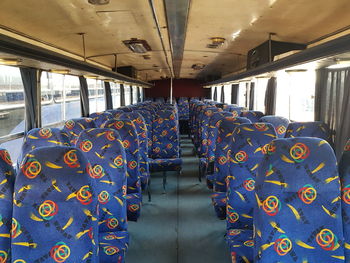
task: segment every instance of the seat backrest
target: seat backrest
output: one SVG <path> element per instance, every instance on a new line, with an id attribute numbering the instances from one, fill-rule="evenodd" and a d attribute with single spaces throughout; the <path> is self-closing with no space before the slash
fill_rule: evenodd
<path id="1" fill-rule="evenodd" d="M 61 130 L 67 134 L 68 134 L 69 140 L 71 145 L 75 145 L 77 138 L 78 138 L 81 131 L 87 129 L 92 128 L 96 128 L 96 126 L 92 118 L 77 118 L 75 119 L 71 119 L 66 121 L 64 126 Z"/>
<path id="2" fill-rule="evenodd" d="M 157 113 L 156 118 L 153 123 L 153 127 L 152 158 L 155 159 L 160 159 L 179 158 L 180 152 L 180 145 L 177 121 L 176 122 L 176 117 L 173 111 L 165 110 L 159 110 Z"/>
<path id="3" fill-rule="evenodd" d="M 342 188 L 342 208 L 343 222 L 345 243 L 345 250 L 346 262 L 350 261 L 350 250 L 348 249 L 350 245 L 350 139 L 345 147 L 339 163 L 339 173 L 341 180 Z"/>
<path id="4" fill-rule="evenodd" d="M 141 114 L 142 117 L 144 118 L 146 127 L 147 129 L 147 138 L 148 152 L 148 156 L 151 156 L 152 150 L 152 137 L 153 133 L 152 131 L 153 115 L 152 117 L 151 111 L 144 109 L 140 110 L 134 110 L 134 112 Z"/>
<path id="5" fill-rule="evenodd" d="M 249 119 L 252 123 L 258 122 L 260 119 L 260 118 L 264 116 L 264 113 L 263 113 L 259 111 L 254 111 L 250 110 L 248 111 L 242 111 L 241 113 L 241 117 L 245 117 Z"/>
<path id="6" fill-rule="evenodd" d="M 285 138 L 304 137 L 315 137 L 323 139 L 328 141 L 329 143 L 331 140 L 331 136 L 329 128 L 324 122 L 319 121 L 316 121 L 312 122 L 291 122 L 288 126 L 287 130 L 285 134 Z"/>
<path id="7" fill-rule="evenodd" d="M 274 127 L 270 124 L 266 123 L 256 123 L 252 124 L 241 124 L 233 130 L 232 140 L 229 146 L 229 158 L 230 162 L 229 167 L 229 175 L 226 180 L 227 186 L 227 229 L 252 229 L 253 223 L 253 210 L 255 199 L 254 193 L 255 177 L 255 173 L 259 165 L 263 158 L 266 146 L 268 144 L 273 140 L 277 138 Z"/>
<path id="8" fill-rule="evenodd" d="M 96 127 L 101 127 L 103 123 L 107 121 L 108 120 L 113 119 L 113 114 L 107 111 L 105 112 L 96 112 L 89 115 L 90 119 L 91 117 L 95 123 Z"/>
<path id="9" fill-rule="evenodd" d="M 58 128 L 34 128 L 26 133 L 22 146 L 20 155 L 17 162 L 19 164 L 27 153 L 34 149 L 41 147 L 54 146 L 70 146 L 69 138 L 67 133 L 63 132 Z"/>
<path id="10" fill-rule="evenodd" d="M 12 162 L 9 154 L 7 150 L 0 148 L 0 211 L 0 262 L 11 262 L 11 238 L 10 234 L 11 230 L 13 198 L 14 187 L 15 177 L 16 177 Z"/>
<path id="11" fill-rule="evenodd" d="M 103 128 L 92 128 L 81 132 L 76 144 L 76 147 L 80 149 L 91 164 L 91 170 L 88 171 L 91 177 L 95 179 L 96 187 L 96 194 L 98 195 L 99 209 L 99 231 L 102 232 L 127 230 L 126 203 L 126 157 L 121 138 L 116 130 Z"/>
<path id="12" fill-rule="evenodd" d="M 140 178 L 141 176 L 139 163 L 140 159 L 139 145 L 136 128 L 132 122 L 126 118 L 121 119 L 115 119 L 107 121 L 104 125 L 104 128 L 116 129 L 119 134 L 122 141 L 123 146 L 125 150 L 127 163 L 127 194 L 136 193 L 141 193 L 141 185 Z"/>
<path id="13" fill-rule="evenodd" d="M 215 112 L 218 112 L 218 109 L 215 107 L 209 107 L 205 109 L 204 109 L 200 117 L 200 123 L 198 131 L 199 133 L 199 147 L 198 145 L 199 150 L 200 151 L 198 151 L 201 157 L 204 157 L 206 153 L 206 148 L 208 137 L 208 130 L 210 118 L 212 117 Z"/>
<path id="14" fill-rule="evenodd" d="M 125 112 L 126 111 L 124 111 L 120 109 L 115 109 L 111 110 L 108 110 L 108 112 L 112 114 L 112 119 L 115 118 L 113 119 L 117 119 L 120 115 L 121 114 Z"/>
<path id="15" fill-rule="evenodd" d="M 87 173 L 91 168 L 90 164 L 80 150 L 72 147 L 57 146 L 55 147 L 43 147 L 33 150 L 25 158 L 15 182 L 12 227 L 12 239 L 11 243 L 12 257 L 12 262 L 98 262 L 98 242 L 97 197 L 95 191 L 95 181 Z"/>
<path id="16" fill-rule="evenodd" d="M 267 153 L 259 166 L 256 176 L 256 205 L 254 209 L 255 249 L 255 262 L 335 262 L 344 258 L 342 217 L 341 212 L 340 183 L 335 155 L 330 145 L 323 139 L 301 137 L 299 138 L 277 139 L 273 141 L 266 147 Z"/>
<path id="17" fill-rule="evenodd" d="M 263 116 L 260 120 L 260 122 L 263 122 L 272 124 L 275 128 L 276 133 L 279 139 L 280 138 L 284 138 L 287 128 L 289 124 L 289 120 L 286 118 L 279 116 L 270 115 L 266 116 Z"/>
<path id="18" fill-rule="evenodd" d="M 230 151 L 229 145 L 231 144 L 233 132 L 238 125 L 245 123 L 251 123 L 247 118 L 239 117 L 235 118 L 231 117 L 227 117 L 220 121 L 218 129 L 218 135 L 216 143 L 215 153 L 214 168 L 215 181 L 214 182 L 214 191 L 221 192 L 226 192 L 226 184 L 225 182 L 226 178 L 229 174 L 229 149 Z"/>

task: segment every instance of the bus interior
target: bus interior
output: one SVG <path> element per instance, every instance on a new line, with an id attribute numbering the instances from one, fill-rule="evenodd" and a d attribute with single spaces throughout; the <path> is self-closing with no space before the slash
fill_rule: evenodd
<path id="1" fill-rule="evenodd" d="M 1 0 L 0 9 L 0 263 L 61 263 L 65 262 L 138 263 L 315 263 L 350 262 L 350 4 L 347 0 L 294 0 L 175 0 Z"/>

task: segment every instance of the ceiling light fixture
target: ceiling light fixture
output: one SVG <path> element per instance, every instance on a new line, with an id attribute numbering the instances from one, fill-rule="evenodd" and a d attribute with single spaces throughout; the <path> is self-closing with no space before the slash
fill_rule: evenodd
<path id="1" fill-rule="evenodd" d="M 88 4 L 89 3 L 93 5 L 104 5 L 109 4 L 110 0 L 88 0 Z"/>
<path id="2" fill-rule="evenodd" d="M 0 58 L 0 64 L 3 65 L 17 65 L 21 63 L 22 61 L 22 59 L 12 58 Z"/>
<path id="3" fill-rule="evenodd" d="M 85 78 L 92 79 L 96 79 L 99 77 L 96 75 L 84 75 Z"/>
<path id="4" fill-rule="evenodd" d="M 145 53 L 152 50 L 150 46 L 147 42 L 148 41 L 140 39 L 134 38 L 129 39 L 131 40 L 124 40 L 123 42 L 132 52 L 137 53 Z"/>
<path id="5" fill-rule="evenodd" d="M 335 59 L 335 64 L 331 65 L 326 68 L 330 69 L 338 69 L 350 67 L 350 60 L 345 60 Z"/>
<path id="6" fill-rule="evenodd" d="M 51 69 L 50 71 L 51 73 L 64 74 L 69 74 L 70 72 L 70 70 L 66 69 Z"/>

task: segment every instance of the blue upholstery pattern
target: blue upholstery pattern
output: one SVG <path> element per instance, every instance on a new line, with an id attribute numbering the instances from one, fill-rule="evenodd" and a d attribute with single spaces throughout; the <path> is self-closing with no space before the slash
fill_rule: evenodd
<path id="1" fill-rule="evenodd" d="M 180 145 L 178 129 L 175 113 L 174 111 L 164 110 L 159 110 L 157 114 L 156 118 L 153 123 L 153 142 L 152 159 L 150 165 L 151 170 L 156 171 L 181 170 L 182 159 L 180 157 Z"/>
<path id="2" fill-rule="evenodd" d="M 10 238 L 11 228 L 12 211 L 13 201 L 14 183 L 16 175 L 13 166 L 10 156 L 7 150 L 0 148 L 0 204 L 0 262 L 6 263 L 7 262 L 11 262 L 11 236 Z"/>
<path id="3" fill-rule="evenodd" d="M 188 99 L 184 97 L 180 97 L 179 100 L 178 104 L 179 114 L 179 119 L 182 120 L 189 120 L 189 104 Z"/>
<path id="4" fill-rule="evenodd" d="M 139 150 L 139 144 L 136 129 L 133 123 L 129 119 L 123 118 L 125 119 L 111 120 L 107 121 L 104 125 L 105 128 L 109 128 L 117 130 L 121 138 L 122 142 L 124 148 L 126 153 L 127 167 L 127 212 L 128 220 L 132 221 L 136 221 L 140 215 L 141 205 L 142 200 L 141 191 L 140 171 L 139 166 L 140 155 Z"/>
<path id="5" fill-rule="evenodd" d="M 331 136 L 329 128 L 326 124 L 320 121 L 316 121 L 314 122 L 293 122 L 289 124 L 285 135 L 285 138 L 303 137 L 315 137 L 323 139 L 329 142 L 330 144 L 331 140 Z"/>
<path id="6" fill-rule="evenodd" d="M 95 183 L 87 172 L 91 167 L 88 161 L 78 149 L 71 147 L 57 146 L 55 147 L 43 147 L 33 150 L 25 158 L 15 182 L 13 214 L 11 236 L 12 262 L 98 262 L 97 246 L 98 242 L 97 197 L 95 191 Z"/>
<path id="7" fill-rule="evenodd" d="M 105 232 L 99 234 L 99 245 L 100 249 L 99 256 L 99 263 L 109 263 L 113 262 L 120 263 L 125 263 L 125 255 L 128 248 L 129 240 L 129 235 L 127 231 L 119 231 L 115 232 Z"/>
<path id="8" fill-rule="evenodd" d="M 75 147 L 79 148 L 90 162 L 92 168 L 88 172 L 91 177 L 95 179 L 96 188 L 96 192 L 98 196 L 99 214 L 99 232 L 106 232 L 127 230 L 126 197 L 126 157 L 122 142 L 118 132 L 112 129 L 100 128 L 92 128 L 81 132 Z"/>
<path id="9" fill-rule="evenodd" d="M 63 132 L 58 128 L 34 128 L 26 133 L 22 146 L 20 155 L 17 162 L 18 166 L 22 160 L 27 153 L 36 148 L 48 146 L 70 146 L 69 138 L 67 133 Z"/>
<path id="10" fill-rule="evenodd" d="M 218 109 L 215 107 L 208 107 L 201 112 L 200 120 L 199 133 L 200 131 L 199 144 L 199 149 L 198 151 L 199 157 L 204 157 L 206 153 L 207 149 L 208 137 L 209 136 L 208 133 L 209 122 L 211 118 L 215 112 L 218 112 Z"/>
<path id="11" fill-rule="evenodd" d="M 271 124 L 265 123 L 256 123 L 252 124 L 244 124 L 240 125 L 234 130 L 230 147 L 230 156 L 229 175 L 226 180 L 227 186 L 227 204 L 226 208 L 227 220 L 227 229 L 253 229 L 253 209 L 255 201 L 254 191 L 255 179 L 255 174 L 259 165 L 263 158 L 266 150 L 266 145 L 276 138 L 275 128 Z"/>
<path id="12" fill-rule="evenodd" d="M 96 112 L 89 115 L 90 119 L 91 117 L 95 123 L 96 127 L 100 127 L 107 121 L 111 119 L 113 119 L 113 114 L 107 111 L 105 112 Z"/>
<path id="13" fill-rule="evenodd" d="M 229 246 L 231 258 L 231 263 L 252 263 L 253 261 L 253 246 L 254 248 L 253 232 L 252 230 L 234 229 L 229 229 L 226 236 L 226 241 Z"/>
<path id="14" fill-rule="evenodd" d="M 344 262 L 343 231 L 341 209 L 340 182 L 334 153 L 327 141 L 317 138 L 302 138 L 276 139 L 267 146 L 267 153 L 259 167 L 256 176 L 256 183 L 255 187 L 257 204 L 254 209 L 254 241 L 255 245 L 254 256 L 254 262 Z"/>
<path id="15" fill-rule="evenodd" d="M 344 229 L 345 247 L 345 252 L 346 262 L 350 262 L 350 139 L 345 147 L 339 163 L 339 174 L 341 179 L 342 187 L 342 207 L 343 225 Z"/>
<path id="16" fill-rule="evenodd" d="M 71 119 L 66 121 L 64 126 L 62 130 L 67 134 L 68 134 L 69 140 L 71 145 L 75 145 L 76 141 L 79 136 L 80 132 L 85 129 L 94 128 L 96 128 L 96 126 L 92 118 L 77 118 L 75 119 Z"/>
<path id="17" fill-rule="evenodd" d="M 250 110 L 248 111 L 242 111 L 241 113 L 241 117 L 243 117 L 247 118 L 253 123 L 257 122 L 261 119 L 260 118 L 264 116 L 264 114 L 263 113 L 259 111 L 254 111 Z"/>
<path id="18" fill-rule="evenodd" d="M 280 138 L 284 138 L 287 128 L 289 124 L 289 120 L 286 118 L 279 116 L 270 115 L 266 116 L 263 116 L 260 120 L 260 122 L 263 122 L 272 124 L 275 128 L 276 133 L 279 139 Z"/>
<path id="19" fill-rule="evenodd" d="M 147 110 L 135 110 L 134 112 L 140 113 L 143 118 L 144 118 L 146 127 L 147 129 L 147 138 L 148 152 L 148 156 L 151 156 L 152 152 L 152 142 L 153 134 L 152 129 L 153 117 L 151 113 L 151 111 Z"/>

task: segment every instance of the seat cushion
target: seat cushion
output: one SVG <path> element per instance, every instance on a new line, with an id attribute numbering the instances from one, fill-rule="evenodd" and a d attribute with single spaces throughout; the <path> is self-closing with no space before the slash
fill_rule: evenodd
<path id="1" fill-rule="evenodd" d="M 232 263 L 244 263 L 253 262 L 253 250 L 254 246 L 253 235 L 253 231 L 251 230 L 247 230 L 231 229 L 227 231 L 226 237 L 226 241 L 229 246 L 231 257 L 231 259 Z"/>
<path id="2" fill-rule="evenodd" d="M 207 174 L 206 177 L 207 186 L 209 189 L 213 189 L 213 184 L 215 177 L 215 175 L 213 174 Z"/>
<path id="3" fill-rule="evenodd" d="M 140 193 L 134 193 L 130 194 L 127 194 L 126 201 L 127 199 L 127 217 L 129 221 L 137 221 L 140 215 L 141 205 L 142 201 L 142 197 Z"/>
<path id="4" fill-rule="evenodd" d="M 128 248 L 129 236 L 127 231 L 118 231 L 116 232 L 111 232 L 99 233 L 99 245 L 100 251 L 99 255 L 100 263 L 111 263 L 109 262 L 124 263 L 125 261 L 125 255 Z"/>
<path id="5" fill-rule="evenodd" d="M 167 159 L 150 159 L 150 169 L 153 171 L 177 171 L 181 170 L 182 160 L 181 158 L 171 158 Z"/>
<path id="6" fill-rule="evenodd" d="M 211 196 L 212 198 L 212 202 L 217 216 L 221 219 L 226 219 L 226 192 L 216 192 Z"/>

